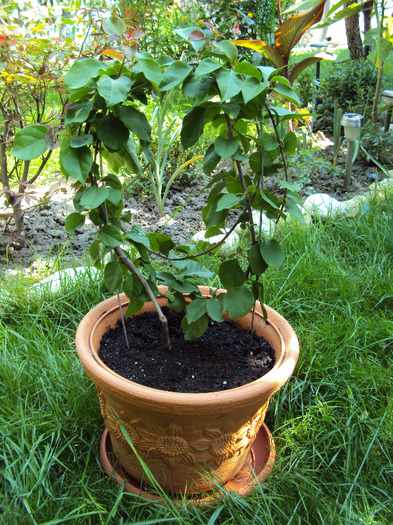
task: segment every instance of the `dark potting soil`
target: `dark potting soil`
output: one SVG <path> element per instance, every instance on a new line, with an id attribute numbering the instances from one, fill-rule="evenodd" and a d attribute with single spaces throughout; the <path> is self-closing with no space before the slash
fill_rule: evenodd
<path id="1" fill-rule="evenodd" d="M 129 343 L 133 355 L 128 354 L 122 327 L 118 326 L 104 334 L 99 351 L 99 357 L 107 366 L 120 375 L 139 384 L 167 391 L 197 393 L 218 391 L 238 387 L 253 381 L 267 373 L 275 364 L 275 351 L 266 340 L 254 334 L 252 349 L 250 353 L 250 333 L 239 329 L 231 320 L 220 323 L 209 320 L 209 327 L 203 336 L 195 340 L 186 341 L 180 324 L 183 314 L 172 312 L 165 308 L 164 312 L 168 319 L 170 336 L 173 350 L 169 352 L 164 343 L 160 323 L 156 313 L 145 313 L 130 319 L 126 324 Z"/>

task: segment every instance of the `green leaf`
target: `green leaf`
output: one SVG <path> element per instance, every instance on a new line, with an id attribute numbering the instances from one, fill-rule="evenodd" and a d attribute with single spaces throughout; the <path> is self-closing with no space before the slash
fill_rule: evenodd
<path id="1" fill-rule="evenodd" d="M 175 294 L 171 294 L 171 298 L 168 302 L 168 307 L 172 310 L 179 313 L 184 311 L 185 310 L 186 302 L 184 295 L 180 293 L 173 293 Z"/>
<path id="2" fill-rule="evenodd" d="M 120 106 L 119 116 L 120 120 L 124 123 L 126 127 L 140 139 L 143 140 L 150 141 L 151 127 L 145 115 L 136 109 L 131 106 Z"/>
<path id="3" fill-rule="evenodd" d="M 113 15 L 109 17 L 102 20 L 102 26 L 105 33 L 109 36 L 115 36 L 122 37 L 127 28 L 126 24 L 118 17 Z"/>
<path id="4" fill-rule="evenodd" d="M 243 82 L 242 89 L 242 93 L 245 104 L 259 95 L 266 89 L 267 84 L 263 83 L 263 84 L 255 78 L 249 77 Z"/>
<path id="5" fill-rule="evenodd" d="M 111 202 L 112 204 L 116 205 L 120 202 L 122 197 L 122 193 L 120 190 L 116 190 L 112 188 L 108 188 L 108 193 L 107 200 Z M 126 219 L 121 219 L 124 220 Z"/>
<path id="6" fill-rule="evenodd" d="M 15 157 L 24 161 L 28 161 L 36 158 L 43 154 L 47 149 L 47 145 L 45 137 L 48 130 L 47 127 L 41 124 L 32 124 L 18 131 L 15 136 L 13 147 L 10 153 Z"/>
<path id="7" fill-rule="evenodd" d="M 99 93 L 105 100 L 108 107 L 111 107 L 122 102 L 124 102 L 127 98 L 132 84 L 130 79 L 124 75 L 114 79 L 104 73 L 97 82 L 97 88 Z"/>
<path id="8" fill-rule="evenodd" d="M 218 49 L 229 59 L 232 64 L 236 61 L 238 53 L 236 46 L 231 42 L 226 40 L 221 40 L 223 41 L 216 42 L 214 43 L 214 47 Z"/>
<path id="9" fill-rule="evenodd" d="M 165 70 L 162 76 L 162 79 L 159 86 L 160 91 L 167 91 L 182 83 L 192 71 L 192 67 L 185 62 L 181 61 L 177 61 L 170 64 Z"/>
<path id="10" fill-rule="evenodd" d="M 283 85 L 275 85 L 274 87 L 274 91 L 278 93 L 288 100 L 292 102 L 296 105 L 299 106 L 301 105 L 300 100 L 297 94 L 292 89 L 287 87 Z"/>
<path id="11" fill-rule="evenodd" d="M 229 289 L 241 286 L 245 281 L 246 276 L 244 271 L 241 268 L 238 261 L 235 259 L 230 259 L 222 262 L 219 268 L 219 277 L 224 288 Z"/>
<path id="12" fill-rule="evenodd" d="M 168 236 L 164 234 L 160 233 L 150 233 L 146 235 L 150 241 L 151 249 L 154 251 L 161 253 L 166 256 L 168 256 L 169 252 L 175 245 L 174 241 Z"/>
<path id="13" fill-rule="evenodd" d="M 285 136 L 283 141 L 284 147 L 284 153 L 287 154 L 294 154 L 296 153 L 297 145 L 297 137 L 295 133 L 293 132 L 288 132 Z"/>
<path id="14" fill-rule="evenodd" d="M 272 151 L 276 149 L 279 145 L 276 136 L 265 132 L 262 132 L 258 137 L 256 142 L 258 146 L 263 147 L 265 151 Z"/>
<path id="15" fill-rule="evenodd" d="M 216 209 L 217 203 L 221 195 L 215 194 L 214 190 L 220 185 L 217 185 L 211 192 L 207 201 L 206 205 L 202 211 L 202 217 L 207 227 L 210 228 L 220 226 L 224 226 L 225 219 L 227 218 L 229 212 L 226 210 L 217 211 Z"/>
<path id="16" fill-rule="evenodd" d="M 225 159 L 233 156 L 236 152 L 238 148 L 238 142 L 236 138 L 229 138 L 227 139 L 218 135 L 214 143 L 214 149 L 217 154 L 222 158 L 220 159 Z"/>
<path id="17" fill-rule="evenodd" d="M 238 319 L 246 315 L 250 312 L 253 307 L 254 303 L 254 297 L 252 292 L 245 286 L 240 286 L 235 288 L 230 289 L 227 293 L 223 294 L 224 297 L 223 302 L 224 308 L 230 318 L 234 319 Z"/>
<path id="18" fill-rule="evenodd" d="M 193 105 L 197 105 L 201 103 L 205 98 L 209 90 L 210 86 L 210 80 L 207 76 L 201 77 L 196 79 L 194 76 L 189 76 L 184 82 L 182 87 L 184 96 L 189 97 L 193 100 Z"/>
<path id="19" fill-rule="evenodd" d="M 74 63 L 64 77 L 64 84 L 67 89 L 76 89 L 84 87 L 91 79 L 97 77 L 101 71 L 107 70 L 109 66 L 109 62 L 102 62 L 94 58 L 85 58 Z"/>
<path id="20" fill-rule="evenodd" d="M 143 177 L 143 169 L 138 156 L 137 146 L 132 136 L 130 135 L 125 147 L 126 155 L 127 153 L 126 162 L 128 168 L 131 172 Z"/>
<path id="21" fill-rule="evenodd" d="M 278 241 L 274 239 L 270 240 L 266 240 L 262 243 L 261 248 L 261 254 L 263 258 L 268 265 L 278 269 L 280 268 L 282 264 L 284 259 L 284 255 L 282 251 L 281 247 Z"/>
<path id="22" fill-rule="evenodd" d="M 211 173 L 216 167 L 221 160 L 221 157 L 216 153 L 214 148 L 214 144 L 211 144 L 207 150 L 205 154 L 205 156 L 203 160 L 203 171 L 208 175 L 212 174 Z"/>
<path id="23" fill-rule="evenodd" d="M 266 270 L 268 266 L 264 260 L 261 253 L 260 246 L 257 242 L 249 249 L 248 254 L 248 261 L 251 269 L 254 274 L 258 277 Z"/>
<path id="24" fill-rule="evenodd" d="M 187 281 L 182 281 L 179 279 L 174 279 L 170 282 L 169 287 L 172 289 L 177 291 L 181 293 L 189 293 L 198 292 L 198 288 L 194 285 L 191 283 Z"/>
<path id="25" fill-rule="evenodd" d="M 108 188 L 102 187 L 92 186 L 94 187 L 89 187 L 84 190 L 81 197 L 80 202 L 81 206 L 88 210 L 97 208 L 99 206 L 107 199 L 109 192 Z"/>
<path id="26" fill-rule="evenodd" d="M 298 205 L 287 197 L 286 201 L 285 202 L 285 209 L 290 215 L 301 223 L 305 224 L 305 219 L 301 210 Z"/>
<path id="27" fill-rule="evenodd" d="M 131 240 L 134 243 L 141 244 L 147 248 L 150 248 L 150 242 L 146 235 L 141 235 L 138 233 L 134 231 L 130 231 L 125 234 L 126 238 Z"/>
<path id="28" fill-rule="evenodd" d="M 73 232 L 84 224 L 85 220 L 85 216 L 79 213 L 74 212 L 68 215 L 65 220 L 65 227 L 66 231 L 71 232 Z"/>
<path id="29" fill-rule="evenodd" d="M 259 85 L 262 77 L 262 74 L 260 70 L 255 66 L 245 61 L 241 61 L 243 62 L 240 62 L 235 66 L 234 71 L 241 74 L 247 75 L 254 78 L 258 81 Z"/>
<path id="30" fill-rule="evenodd" d="M 202 264 L 196 261 L 190 260 L 188 261 L 173 261 L 174 266 L 186 276 L 195 276 L 205 278 L 213 277 L 214 273 L 209 270 Z"/>
<path id="31" fill-rule="evenodd" d="M 244 195 L 238 195 L 231 193 L 227 193 L 229 194 L 224 194 L 219 200 L 217 204 L 216 211 L 220 211 L 224 209 L 231 209 L 235 207 L 244 199 Z"/>
<path id="32" fill-rule="evenodd" d="M 183 122 L 181 133 L 181 142 L 183 147 L 187 149 L 195 144 L 203 133 L 204 125 L 205 124 L 206 108 L 197 106 L 192 108 L 190 112 L 185 115 Z"/>
<path id="33" fill-rule="evenodd" d="M 136 299 L 134 300 L 130 300 L 129 304 L 126 311 L 126 317 L 128 317 L 137 314 L 141 309 L 144 305 L 144 301 L 140 299 Z"/>
<path id="34" fill-rule="evenodd" d="M 97 235 L 98 239 L 106 246 L 113 248 L 121 245 L 124 241 L 120 231 L 115 227 L 111 225 L 104 225 L 99 231 Z"/>
<path id="35" fill-rule="evenodd" d="M 238 74 L 231 70 L 222 69 L 218 73 L 217 77 L 217 81 L 221 95 L 221 100 L 224 101 L 231 98 L 236 95 L 241 91 L 243 83 L 242 77 Z"/>
<path id="36" fill-rule="evenodd" d="M 206 300 L 204 299 L 197 298 L 193 300 L 188 305 L 186 311 L 187 322 L 190 324 L 196 321 L 203 315 L 206 313 Z"/>
<path id="37" fill-rule="evenodd" d="M 181 323 L 184 334 L 185 341 L 186 340 L 196 339 L 203 335 L 203 333 L 207 330 L 208 326 L 208 319 L 206 315 L 204 315 L 194 322 L 190 324 L 188 322 L 186 316 L 183 318 Z"/>
<path id="38" fill-rule="evenodd" d="M 96 131 L 98 137 L 105 145 L 107 147 L 112 150 L 119 150 L 127 144 L 129 137 L 129 131 L 122 121 L 118 118 L 115 117 L 111 114 L 109 114 L 103 118 L 99 120 Z"/>
<path id="39" fill-rule="evenodd" d="M 71 148 L 69 139 L 64 139 L 60 149 L 60 166 L 62 171 L 66 177 L 70 177 L 75 179 L 82 183 L 85 183 L 93 164 L 93 158 L 90 149 L 86 146 L 77 149 Z"/>
<path id="40" fill-rule="evenodd" d="M 65 124 L 68 125 L 72 123 L 80 123 L 84 122 L 88 119 L 91 112 L 93 108 L 93 100 L 84 100 L 79 103 L 75 104 L 67 104 L 65 107 Z"/>
<path id="41" fill-rule="evenodd" d="M 88 145 L 92 145 L 93 143 L 93 138 L 91 134 L 84 134 L 77 137 L 75 137 L 71 139 L 70 144 L 71 148 L 79 148 Z"/>
<path id="42" fill-rule="evenodd" d="M 123 278 L 121 268 L 118 262 L 114 261 L 110 261 L 105 267 L 104 274 L 104 281 L 107 288 L 109 292 L 115 292 L 120 286 Z"/>
<path id="43" fill-rule="evenodd" d="M 139 60 L 139 64 L 143 73 L 148 80 L 150 80 L 157 89 L 162 80 L 162 73 L 161 68 L 157 62 L 152 58 L 142 58 Z"/>
<path id="44" fill-rule="evenodd" d="M 91 244 L 89 248 L 89 254 L 92 259 L 94 262 L 95 263 L 99 262 L 100 256 L 100 244 L 98 240 L 96 238 Z"/>
<path id="45" fill-rule="evenodd" d="M 199 64 L 195 71 L 195 78 L 198 78 L 205 75 L 208 75 L 214 71 L 222 67 L 222 63 L 218 62 L 215 60 L 211 58 L 204 58 Z"/>
<path id="46" fill-rule="evenodd" d="M 224 321 L 222 314 L 220 302 L 216 299 L 212 298 L 207 301 L 206 309 L 208 314 L 210 318 L 217 322 L 221 322 Z"/>
<path id="47" fill-rule="evenodd" d="M 124 292 L 129 299 L 137 298 L 140 294 L 142 292 L 143 286 L 141 282 L 136 275 L 132 274 L 133 275 L 130 275 L 124 280 L 123 287 Z"/>

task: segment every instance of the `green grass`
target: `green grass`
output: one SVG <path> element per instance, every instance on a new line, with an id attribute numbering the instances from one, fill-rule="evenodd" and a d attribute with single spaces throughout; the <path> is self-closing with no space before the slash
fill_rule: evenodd
<path id="1" fill-rule="evenodd" d="M 0 367 L 0 448 L 2 477 L 0 483 L 0 522 L 9 525 L 71 523 L 79 524 L 172 523 L 209 525 L 290 524 L 389 524 L 393 523 L 393 314 L 393 200 L 391 196 L 378 204 L 370 206 L 360 217 L 318 222 L 306 227 L 291 223 L 281 230 L 288 257 L 281 272 L 269 273 L 266 278 L 270 304 L 289 320 L 297 332 L 301 345 L 301 356 L 294 375 L 283 389 L 273 397 L 266 421 L 276 440 L 277 460 L 268 481 L 247 498 L 232 496 L 210 508 L 172 507 L 169 502 L 154 506 L 124 492 L 109 481 L 100 466 L 98 449 L 103 427 L 94 386 L 84 373 L 74 350 L 74 334 L 80 318 L 104 296 L 99 282 L 79 283 L 58 294 L 34 297 L 21 277 L 2 282 L 0 309 L 1 358 Z"/>

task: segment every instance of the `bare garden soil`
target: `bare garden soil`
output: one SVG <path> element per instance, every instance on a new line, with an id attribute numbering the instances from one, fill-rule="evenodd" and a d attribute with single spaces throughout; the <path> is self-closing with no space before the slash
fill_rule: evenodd
<path id="1" fill-rule="evenodd" d="M 66 265 L 86 265 L 88 248 L 94 237 L 95 228 L 89 221 L 73 234 L 65 233 L 65 217 L 74 210 L 72 203 L 73 190 L 69 184 L 60 180 L 53 191 L 48 192 L 51 182 L 35 191 L 36 202 L 24 203 L 26 236 L 26 246 L 18 251 L 14 241 L 14 226 L 10 208 L 0 208 L 0 270 L 23 267 L 34 277 L 37 273 L 38 266 L 44 261 L 46 268 L 39 268 L 40 272 L 48 273 L 58 258 Z M 203 190 L 207 181 L 201 176 L 173 184 L 166 203 L 163 217 L 159 217 L 154 199 L 151 195 L 143 194 L 130 195 L 125 201 L 125 209 L 131 211 L 132 221 L 152 231 L 161 231 L 172 237 L 176 243 L 189 243 L 193 234 L 205 228 L 200 214 L 208 196 Z M 371 173 L 376 171 L 374 166 L 367 164 L 359 155 L 353 167 L 351 187 L 346 191 L 343 186 L 343 176 L 337 173 L 332 174 L 317 162 L 319 158 L 331 162 L 333 155 L 333 144 L 323 134 L 317 133 L 315 143 L 320 149 L 310 154 L 309 162 L 299 168 L 291 177 L 294 181 L 299 180 L 304 184 L 300 194 L 304 199 L 311 194 L 326 193 L 340 200 L 347 200 L 366 191 L 370 183 L 369 178 Z M 279 191 L 278 179 L 271 177 L 266 181 L 266 187 L 274 191 Z M 343 150 L 338 159 L 338 166 L 345 167 L 345 151 Z M 223 163 L 222 170 L 231 169 Z M 313 157 L 316 163 L 313 168 Z"/>
<path id="2" fill-rule="evenodd" d="M 129 343 L 133 355 L 128 353 L 122 327 L 115 328 L 106 333 L 102 339 L 99 356 L 107 366 L 125 378 L 146 386 L 166 391 L 195 393 L 211 392 L 238 387 L 256 380 L 273 368 L 275 361 L 275 351 L 266 340 L 254 334 L 252 348 L 250 353 L 250 332 L 238 329 L 232 321 L 217 323 L 210 320 L 208 329 L 203 336 L 196 340 L 186 341 L 180 325 L 182 314 L 172 312 L 165 308 L 163 312 L 167 315 L 173 351 L 169 351 L 165 346 L 162 335 L 160 321 L 155 313 L 145 313 L 130 319 L 126 324 Z"/>

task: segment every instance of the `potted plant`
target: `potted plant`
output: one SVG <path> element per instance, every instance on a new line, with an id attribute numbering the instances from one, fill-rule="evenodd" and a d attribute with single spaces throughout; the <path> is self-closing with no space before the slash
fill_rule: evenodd
<path id="1" fill-rule="evenodd" d="M 299 351 L 296 335 L 286 320 L 264 304 L 264 289 L 261 277 L 268 266 L 279 268 L 284 260 L 278 240 L 264 238 L 261 226 L 263 212 L 276 221 L 289 214 L 302 220 L 293 188 L 287 179 L 282 182 L 282 193 L 279 197 L 264 188 L 264 178 L 282 169 L 286 177 L 286 155 L 296 152 L 296 135 L 286 130 L 285 122 L 298 116 L 283 107 L 283 101 L 299 102 L 287 79 L 270 67 L 258 67 L 239 56 L 235 45 L 227 41 L 215 41 L 209 29 L 192 29 L 187 37 L 199 51 L 198 59 L 190 63 L 165 57 L 155 58 L 147 53 L 137 54 L 127 46 L 104 51 L 109 60 L 85 59 L 75 62 L 64 79 L 70 95 L 64 118 L 67 131 L 61 143 L 60 162 L 63 173 L 75 183 L 74 212 L 67 217 L 66 228 L 71 232 L 89 219 L 98 230 L 89 254 L 96 264 L 103 264 L 105 284 L 116 296 L 99 304 L 85 316 L 78 329 L 76 342 L 78 354 L 86 371 L 96 384 L 102 413 L 110 436 L 110 445 L 118 456 L 121 466 L 140 484 L 144 473 L 140 459 L 145 462 L 156 479 L 167 491 L 176 492 L 208 490 L 211 486 L 205 475 L 208 470 L 224 483 L 232 479 L 248 460 L 250 451 L 261 427 L 270 398 L 286 381 L 294 369 Z M 227 318 L 234 319 L 241 328 L 266 338 L 275 351 L 275 365 L 266 375 L 240 387 L 206 393 L 181 393 L 144 386 L 120 376 L 102 362 L 98 348 L 103 334 L 127 317 L 154 310 L 159 318 L 167 351 L 172 352 L 167 319 L 163 312 L 165 304 L 172 311 L 185 313 L 181 323 L 186 341 L 203 336 L 211 320 L 220 323 Z M 139 156 L 154 157 L 149 147 L 151 128 L 143 112 L 143 105 L 151 94 L 158 98 L 173 88 L 181 88 L 191 107 L 183 121 L 181 140 L 184 149 L 197 143 L 207 125 L 211 123 L 216 135 L 204 154 L 203 170 L 211 176 L 203 217 L 207 229 L 206 237 L 223 234 L 222 242 L 214 246 L 204 243 L 178 246 L 166 234 L 148 232 L 133 222 L 130 214 L 123 209 L 123 191 L 126 183 L 116 173 L 122 165 L 133 171 L 141 170 Z M 245 253 L 240 252 L 223 260 L 218 267 L 218 276 L 226 291 L 196 286 L 195 278 L 212 274 L 198 260 L 215 251 L 236 226 L 248 231 L 250 241 Z M 125 28 L 120 19 L 111 16 L 104 25 L 106 32 L 122 36 Z M 230 158 L 234 168 L 227 172 L 211 175 L 219 162 Z M 165 262 L 165 271 L 158 270 L 153 261 L 157 259 Z"/>

